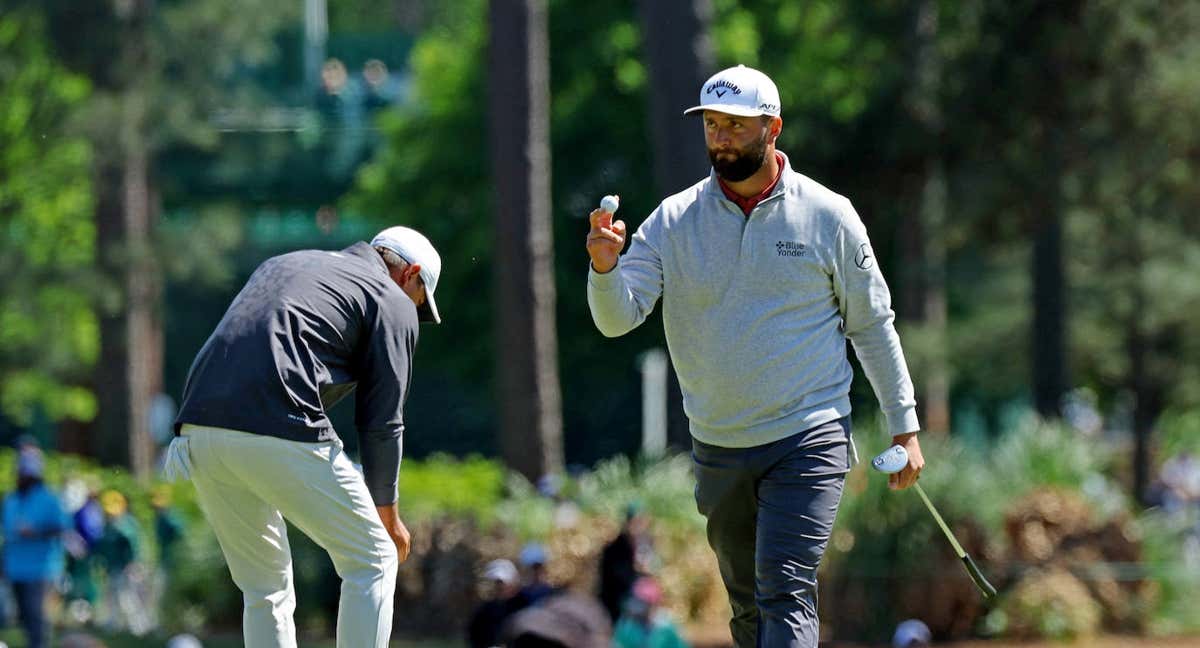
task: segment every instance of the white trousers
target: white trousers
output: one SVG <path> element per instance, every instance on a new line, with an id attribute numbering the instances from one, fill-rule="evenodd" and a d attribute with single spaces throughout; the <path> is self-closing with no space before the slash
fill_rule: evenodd
<path id="1" fill-rule="evenodd" d="M 386 648 L 391 633 L 394 593 L 398 564 L 397 550 L 380 521 L 363 478 L 342 450 L 341 442 L 303 443 L 212 427 L 183 425 L 176 450 L 187 459 L 200 506 L 214 530 L 234 581 L 244 596 L 243 633 L 246 648 L 295 648 L 297 644 L 293 617 L 295 597 L 291 556 L 285 518 L 327 551 L 342 582 L 337 625 L 337 648 Z"/>

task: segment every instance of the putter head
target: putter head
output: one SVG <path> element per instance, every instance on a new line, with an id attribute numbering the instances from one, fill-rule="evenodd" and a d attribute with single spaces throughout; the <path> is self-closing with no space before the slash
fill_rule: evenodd
<path id="1" fill-rule="evenodd" d="M 902 471 L 908 464 L 908 456 L 907 452 L 903 446 L 893 445 L 885 450 L 874 458 L 871 463 L 872 467 L 879 472 L 886 474 L 892 474 Z"/>

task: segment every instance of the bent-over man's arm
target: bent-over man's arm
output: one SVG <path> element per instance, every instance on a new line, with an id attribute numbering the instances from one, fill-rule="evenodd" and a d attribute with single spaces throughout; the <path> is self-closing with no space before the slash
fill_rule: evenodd
<path id="1" fill-rule="evenodd" d="M 412 360 L 418 336 L 418 324 L 415 308 L 404 304 L 381 304 L 373 319 L 366 323 L 369 327 L 362 359 L 362 372 L 356 393 L 356 422 L 364 479 L 382 523 L 395 544 L 401 561 L 406 559 L 409 549 L 409 533 L 399 517 L 397 501 L 398 472 L 401 460 L 404 427 L 403 412 L 411 376 Z"/>

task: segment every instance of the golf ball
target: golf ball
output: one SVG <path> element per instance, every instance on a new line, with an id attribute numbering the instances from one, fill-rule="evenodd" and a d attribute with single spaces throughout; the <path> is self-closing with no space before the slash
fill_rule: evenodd
<path id="1" fill-rule="evenodd" d="M 619 206 L 619 197 L 615 195 L 607 195 L 602 198 L 600 205 L 601 209 L 609 213 L 615 213 Z"/>

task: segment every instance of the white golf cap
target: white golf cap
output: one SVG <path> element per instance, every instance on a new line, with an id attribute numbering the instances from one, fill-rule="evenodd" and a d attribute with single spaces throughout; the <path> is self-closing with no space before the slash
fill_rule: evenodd
<path id="1" fill-rule="evenodd" d="M 374 247 L 381 247 L 392 251 L 406 261 L 420 266 L 419 275 L 424 284 L 426 295 L 425 306 L 418 310 L 421 320 L 440 323 L 440 315 L 434 299 L 435 292 L 442 265 L 440 255 L 426 237 L 415 230 L 402 226 L 395 226 L 386 229 L 377 234 L 370 243 Z"/>
<path id="2" fill-rule="evenodd" d="M 488 562 L 483 571 L 483 578 L 487 580 L 498 581 L 508 584 L 512 584 L 517 582 L 519 577 L 518 571 L 513 563 L 506 559 L 498 559 Z"/>
<path id="3" fill-rule="evenodd" d="M 745 117 L 766 115 L 779 116 L 781 111 L 780 97 L 775 83 L 765 74 L 755 69 L 741 65 L 720 71 L 709 78 L 702 87 L 700 93 L 700 105 L 685 110 L 684 114 L 705 110 L 710 110 Z"/>

